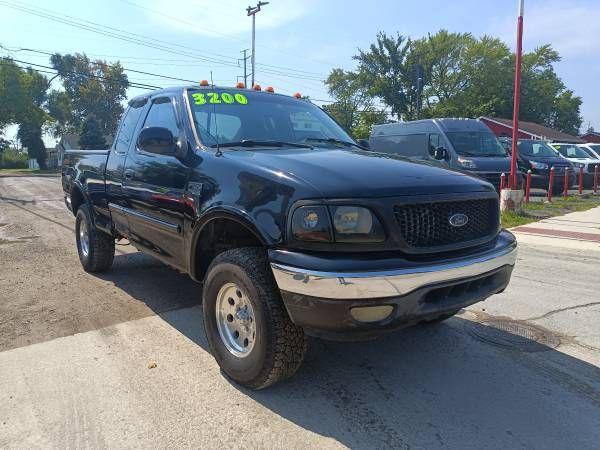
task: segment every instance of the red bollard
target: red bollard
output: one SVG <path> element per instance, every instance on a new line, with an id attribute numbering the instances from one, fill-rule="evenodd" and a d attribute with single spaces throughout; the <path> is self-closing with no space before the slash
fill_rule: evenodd
<path id="1" fill-rule="evenodd" d="M 531 170 L 528 170 L 527 175 L 526 181 L 525 196 L 525 203 L 529 203 L 530 190 L 531 186 L 531 180 L 532 174 Z"/>
<path id="2" fill-rule="evenodd" d="M 554 166 L 550 170 L 549 181 L 549 185 L 548 187 L 547 198 L 550 203 L 552 200 L 553 186 L 555 174 Z"/>
<path id="3" fill-rule="evenodd" d="M 506 188 L 506 177 L 505 173 L 502 173 L 500 177 L 500 182 L 499 189 L 500 193 L 502 190 Z"/>
<path id="4" fill-rule="evenodd" d="M 597 194 L 598 190 L 598 180 L 600 169 L 600 164 L 595 166 L 594 177 L 594 184 L 593 190 L 594 188 L 594 193 Z"/>
<path id="5" fill-rule="evenodd" d="M 568 197 L 569 183 L 569 169 L 567 166 L 565 169 L 564 177 L 563 196 L 566 199 Z"/>
<path id="6" fill-rule="evenodd" d="M 579 172 L 579 186 L 578 188 L 579 194 L 582 194 L 583 188 L 583 167 L 580 167 Z"/>

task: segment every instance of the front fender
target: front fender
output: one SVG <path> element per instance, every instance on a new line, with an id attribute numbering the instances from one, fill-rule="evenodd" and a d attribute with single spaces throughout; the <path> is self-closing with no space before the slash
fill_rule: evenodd
<path id="1" fill-rule="evenodd" d="M 199 239 L 205 227 L 212 221 L 220 219 L 224 219 L 233 221 L 244 227 L 249 231 L 266 247 L 274 245 L 276 241 L 255 219 L 244 211 L 232 207 L 220 206 L 211 208 L 202 214 L 195 222 L 191 231 L 189 242 L 188 264 L 190 276 L 197 281 L 201 281 L 195 279 L 196 267 L 196 248 L 199 243 Z"/>

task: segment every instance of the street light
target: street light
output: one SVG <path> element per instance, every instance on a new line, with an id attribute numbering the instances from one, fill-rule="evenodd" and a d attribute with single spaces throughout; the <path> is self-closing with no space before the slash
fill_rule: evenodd
<path id="1" fill-rule="evenodd" d="M 252 45 L 251 64 L 252 68 L 251 79 L 251 85 L 254 86 L 255 74 L 255 15 L 260 11 L 262 6 L 269 4 L 268 2 L 259 1 L 255 7 L 248 6 L 246 10 L 248 16 L 252 16 Z"/>

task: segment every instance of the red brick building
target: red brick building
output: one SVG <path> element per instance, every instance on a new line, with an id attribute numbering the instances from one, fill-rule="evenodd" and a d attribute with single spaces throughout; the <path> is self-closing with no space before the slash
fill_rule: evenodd
<path id="1" fill-rule="evenodd" d="M 552 142 L 575 143 L 583 143 L 588 142 L 579 137 L 558 131 L 533 122 L 519 121 L 519 133 L 518 135 L 520 139 L 538 139 Z M 501 137 L 512 137 L 512 119 L 508 119 L 487 117 L 478 118 L 487 125 L 496 136 Z"/>
<path id="2" fill-rule="evenodd" d="M 587 143 L 599 143 L 600 145 L 600 132 L 589 132 L 579 137 Z"/>

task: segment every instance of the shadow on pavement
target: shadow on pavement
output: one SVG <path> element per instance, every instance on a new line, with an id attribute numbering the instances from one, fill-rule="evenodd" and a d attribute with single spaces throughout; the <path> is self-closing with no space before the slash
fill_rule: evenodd
<path id="1" fill-rule="evenodd" d="M 456 447 L 467 448 L 533 447 L 538 448 L 594 448 L 600 438 L 600 368 L 531 341 L 524 351 L 499 347 L 475 338 L 483 325 L 457 317 L 440 324 L 404 329 L 376 340 L 362 343 L 338 343 L 312 339 L 305 363 L 295 377 L 263 391 L 256 392 L 237 387 L 243 393 L 270 410 L 301 427 L 354 448 Z M 200 285 L 139 253 L 116 258 L 124 270 L 103 276 L 135 298 L 145 303 L 164 320 L 208 352 L 199 304 Z M 139 271 L 144 271 L 146 276 L 140 277 Z"/>

